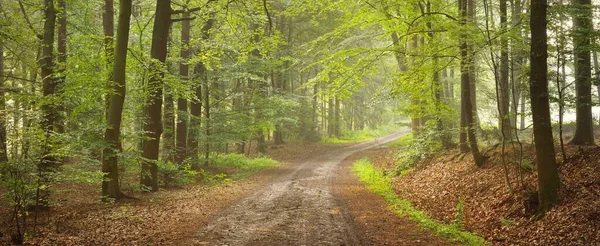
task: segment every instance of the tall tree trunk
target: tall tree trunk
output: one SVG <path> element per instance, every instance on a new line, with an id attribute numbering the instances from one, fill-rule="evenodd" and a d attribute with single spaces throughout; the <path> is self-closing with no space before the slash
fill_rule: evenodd
<path id="1" fill-rule="evenodd" d="M 171 0 L 157 0 L 153 31 L 152 37 L 151 54 L 152 61 L 150 74 L 151 74 L 148 84 L 148 96 L 145 107 L 147 118 L 144 124 L 144 128 L 145 136 L 142 143 L 143 145 L 141 179 L 141 185 L 148 187 L 153 191 L 158 191 L 158 169 L 157 165 L 159 153 L 160 138 L 162 131 L 161 112 L 163 100 L 162 95 L 163 94 L 164 66 L 167 54 L 167 47 L 169 32 L 171 9 Z"/>
<path id="2" fill-rule="evenodd" d="M 575 71 L 576 99 L 576 128 L 573 138 L 570 143 L 576 145 L 595 145 L 594 141 L 592 112 L 591 91 L 591 74 L 590 53 L 591 37 L 589 33 L 592 29 L 592 19 L 591 0 L 577 0 L 575 4 L 575 16 L 573 17 L 574 37 L 573 43 L 574 47 Z"/>
<path id="3" fill-rule="evenodd" d="M 205 166 L 209 164 L 210 144 L 212 142 L 211 135 L 211 115 L 210 106 L 211 108 L 210 101 L 210 84 L 208 76 L 205 76 L 205 80 L 202 81 L 202 85 L 204 112 L 204 119 L 205 119 L 204 123 L 205 137 L 206 137 L 204 145 L 204 164 Z"/>
<path id="4" fill-rule="evenodd" d="M 539 188 L 538 197 L 540 206 L 539 211 L 543 213 L 549 210 L 552 205 L 557 201 L 558 191 L 560 183 L 555 157 L 548 93 L 547 62 L 547 35 L 546 31 L 547 25 L 546 19 L 547 1 L 531 1 L 531 8 L 530 26 L 531 30 L 531 48 L 530 57 L 531 61 L 530 84 L 530 89 L 533 125 L 536 153 L 536 160 L 538 172 L 538 182 Z"/>
<path id="5" fill-rule="evenodd" d="M 50 172 L 54 172 L 57 162 L 56 158 L 52 154 L 52 150 L 49 140 L 54 130 L 54 125 L 56 118 L 56 107 L 52 99 L 54 95 L 56 87 L 56 81 L 53 75 L 54 71 L 54 43 L 56 14 L 53 0 L 45 0 L 45 9 L 44 13 L 45 17 L 43 38 L 42 43 L 42 56 L 38 63 L 41 68 L 41 72 L 43 87 L 43 95 L 45 102 L 41 105 L 42 117 L 40 125 L 45 134 L 45 142 L 43 145 L 43 156 L 38 166 L 39 177 L 38 198 L 38 205 L 42 207 L 49 207 L 49 190 L 40 187 L 49 186 L 50 180 Z"/>
<path id="6" fill-rule="evenodd" d="M 502 35 L 500 39 L 501 52 L 500 59 L 500 75 L 499 88 L 497 88 L 499 97 L 498 99 L 499 105 L 499 129 L 501 129 L 503 139 L 511 141 L 512 137 L 512 132 L 510 118 L 510 112 L 509 108 L 510 104 L 509 70 L 508 35 Z M 500 26 L 503 31 L 507 29 L 508 23 L 507 0 L 500 0 Z"/>
<path id="7" fill-rule="evenodd" d="M 176 152 L 175 163 L 182 164 L 186 156 L 187 146 L 188 118 L 188 100 L 180 96 L 177 101 L 178 110 L 177 113 L 177 121 L 176 144 Z M 189 67 L 188 65 L 190 54 L 189 42 L 190 38 L 190 12 L 186 10 L 181 17 L 185 20 L 182 21 L 181 38 L 181 47 L 180 54 L 181 58 L 180 67 L 180 76 L 184 84 L 189 80 Z"/>
<path id="8" fill-rule="evenodd" d="M 58 64 L 57 71 L 58 75 L 56 84 L 57 88 L 56 94 L 60 94 L 62 88 L 66 82 L 66 78 L 65 71 L 66 73 L 67 51 L 67 17 L 65 0 L 57 0 L 59 11 L 57 22 L 58 26 L 57 31 L 57 58 Z M 61 102 L 60 105 L 57 105 L 57 111 L 55 124 L 56 132 L 59 133 L 65 133 L 65 118 L 63 115 L 65 110 L 65 106 Z"/>
<path id="9" fill-rule="evenodd" d="M 102 169 L 104 176 L 102 183 L 102 194 L 103 198 L 119 199 L 121 195 L 119 180 L 118 155 L 121 149 L 120 133 L 126 89 L 126 63 L 129 35 L 129 30 L 132 4 L 132 0 L 120 0 L 120 4 L 117 35 L 117 41 L 112 73 L 114 80 L 111 87 L 114 92 L 109 95 L 109 106 L 107 116 L 107 129 L 106 127 L 104 138 L 108 146 L 103 152 Z"/>
<path id="10" fill-rule="evenodd" d="M 7 119 L 5 110 L 6 106 L 5 93 L 3 89 L 0 92 L 0 167 L 4 163 L 8 162 L 7 138 L 6 121 Z M 4 80 L 5 82 L 4 73 L 4 44 L 2 36 L 0 36 L 0 88 L 4 88 Z M 19 108 L 16 106 L 16 111 Z"/>
<path id="11" fill-rule="evenodd" d="M 484 157 L 479 151 L 475 131 L 474 113 L 471 95 L 472 83 L 470 80 L 474 77 L 471 75 L 472 59 L 473 54 L 467 40 L 466 34 L 463 34 L 461 40 L 461 96 L 462 113 L 464 113 L 464 117 L 470 150 L 473 156 L 476 166 L 483 166 L 485 159 Z M 472 6 L 472 4 L 468 4 L 467 1 L 471 2 L 474 0 L 461 0 L 460 3 L 461 8 L 460 12 L 462 17 L 461 20 L 462 25 L 467 26 L 467 24 L 471 24 L 472 19 L 467 14 L 469 11 L 466 6 Z"/>
<path id="12" fill-rule="evenodd" d="M 111 87 L 111 84 L 113 80 L 113 73 L 114 49 L 113 45 L 114 33 L 114 4 L 113 0 L 104 0 L 103 24 L 104 40 L 104 48 L 106 63 L 106 68 L 108 72 L 107 87 Z M 110 99 L 108 94 L 105 99 L 105 121 L 108 116 L 109 107 L 109 103 Z"/>
<path id="13" fill-rule="evenodd" d="M 160 158 L 167 162 L 175 162 L 175 154 L 176 150 L 175 145 L 175 107 L 173 93 L 173 89 L 168 85 L 164 85 L 163 102 L 162 132 L 161 137 L 161 149 Z M 173 46 L 172 33 L 173 29 L 172 27 L 172 23 L 170 23 L 169 28 L 169 32 L 167 44 L 167 53 L 169 53 Z M 173 68 L 172 61 L 166 61 L 165 65 L 166 67 L 166 71 L 170 73 L 170 74 L 174 74 Z M 142 118 L 142 123 L 146 120 Z"/>
<path id="14" fill-rule="evenodd" d="M 195 83 L 195 99 L 191 102 L 190 111 L 191 115 L 190 124 L 190 129 L 188 143 L 189 150 L 188 155 L 189 156 L 197 158 L 199 154 L 199 141 L 201 130 L 201 125 L 202 103 L 203 99 L 202 95 L 202 86 L 207 80 L 207 76 L 206 69 L 205 65 L 201 62 L 195 65 L 194 71 L 196 80 L 199 82 Z M 212 27 L 214 23 L 214 18 L 209 18 L 202 27 L 201 31 L 203 40 L 206 41 L 210 38 L 209 32 Z M 197 162 L 193 162 L 195 166 L 193 167 L 197 168 L 196 163 Z"/>

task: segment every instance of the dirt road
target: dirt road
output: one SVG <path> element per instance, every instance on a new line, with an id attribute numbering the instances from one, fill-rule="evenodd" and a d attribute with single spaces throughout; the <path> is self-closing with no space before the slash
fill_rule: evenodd
<path id="1" fill-rule="evenodd" d="M 269 184 L 228 208 L 215 218 L 199 233 L 197 244 L 214 245 L 363 245 L 362 238 L 356 228 L 355 223 L 340 205 L 333 193 L 333 180 L 338 171 L 339 163 L 351 154 L 393 141 L 406 132 L 399 132 L 388 136 L 374 140 L 333 150 L 327 153 L 311 157 L 305 161 L 292 164 L 282 171 L 281 175 Z"/>

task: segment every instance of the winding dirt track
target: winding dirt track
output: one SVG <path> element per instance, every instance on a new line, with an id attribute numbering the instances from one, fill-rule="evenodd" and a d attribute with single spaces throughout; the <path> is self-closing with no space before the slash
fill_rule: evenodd
<path id="1" fill-rule="evenodd" d="M 382 138 L 333 150 L 324 154 L 311 157 L 305 161 L 292 164 L 278 177 L 273 181 L 225 210 L 218 216 L 212 219 L 206 227 L 202 229 L 198 237 L 204 245 L 361 245 L 363 240 L 353 221 L 333 195 L 333 180 L 338 170 L 338 165 L 347 157 L 354 153 L 385 144 L 396 139 L 407 132 L 403 131 Z"/>

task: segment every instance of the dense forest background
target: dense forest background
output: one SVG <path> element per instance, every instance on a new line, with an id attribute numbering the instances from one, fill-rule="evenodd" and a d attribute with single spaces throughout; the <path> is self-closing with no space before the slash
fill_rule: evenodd
<path id="1" fill-rule="evenodd" d="M 278 0 L 249 1 L 227 0 L 114 0 L 94 1 L 68 0 L 0 0 L 0 183 L 3 196 L 14 209 L 14 221 L 26 221 L 29 211 L 46 209 L 60 200 L 54 185 L 74 180 L 98 185 L 102 192 L 94 195 L 107 202 L 129 197 L 122 190 L 155 192 L 173 182 L 209 175 L 210 166 L 222 155 L 233 153 L 254 156 L 288 142 L 319 142 L 336 143 L 382 136 L 402 127 L 410 128 L 414 139 L 413 149 L 403 154 L 412 162 L 454 148 L 470 154 L 477 166 L 485 166 L 487 148 L 500 148 L 506 187 L 512 192 L 531 192 L 537 213 L 541 216 L 556 203 L 560 184 L 556 161 L 567 161 L 564 145 L 595 146 L 594 129 L 600 119 L 597 105 L 600 97 L 597 33 L 598 19 L 597 5 L 589 0 L 562 1 L 512 0 L 422 0 L 392 1 L 312 0 L 300 1 Z M 532 187 L 523 182 L 521 166 L 536 164 L 538 186 Z M 537 159 L 528 161 L 522 149 L 525 143 L 535 144 Z"/>

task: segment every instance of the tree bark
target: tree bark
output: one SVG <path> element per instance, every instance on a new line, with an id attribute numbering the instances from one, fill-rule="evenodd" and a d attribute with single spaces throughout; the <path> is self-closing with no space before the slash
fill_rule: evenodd
<path id="1" fill-rule="evenodd" d="M 501 129 L 503 139 L 511 141 L 512 137 L 512 132 L 510 118 L 510 112 L 509 108 L 510 104 L 509 69 L 508 37 L 506 35 L 502 35 L 500 39 L 500 47 L 501 51 L 500 60 L 500 78 L 498 91 L 499 99 L 499 129 Z M 507 23 L 508 19 L 507 6 L 507 0 L 500 0 L 500 25 L 502 30 L 506 30 L 508 26 Z"/>
<path id="2" fill-rule="evenodd" d="M 61 87 L 63 87 L 66 82 L 66 78 L 65 71 L 66 73 L 67 51 L 67 20 L 66 7 L 65 0 L 57 0 L 59 11 L 57 22 L 58 26 L 57 31 L 57 62 L 58 60 L 57 73 L 58 75 L 56 79 L 57 89 L 56 93 L 57 95 L 61 93 Z M 63 116 L 65 109 L 64 105 L 61 102 L 57 107 L 55 126 L 57 133 L 65 133 L 65 117 Z"/>
<path id="3" fill-rule="evenodd" d="M 575 6 L 575 15 L 573 19 L 574 34 L 574 38 L 573 42 L 574 46 L 575 72 L 576 98 L 576 128 L 573 138 L 570 143 L 576 145 L 595 145 L 594 141 L 591 96 L 591 74 L 590 53 L 591 37 L 589 33 L 592 29 L 592 13 L 590 0 L 577 0 Z"/>
<path id="4" fill-rule="evenodd" d="M 104 40 L 104 48 L 106 63 L 106 68 L 108 72 L 107 87 L 111 87 L 111 83 L 113 80 L 113 73 L 114 49 L 113 45 L 114 33 L 114 4 L 113 0 L 104 0 L 103 24 Z M 108 94 L 105 99 L 105 121 L 108 118 L 109 104 L 110 99 Z"/>
<path id="5" fill-rule="evenodd" d="M 104 174 L 102 185 L 102 194 L 103 198 L 119 199 L 121 195 L 119 180 L 118 158 L 117 156 L 121 149 L 120 133 L 123 109 L 126 91 L 126 63 L 129 35 L 129 28 L 130 24 L 132 0 L 120 0 L 120 5 L 117 34 L 116 55 L 114 58 L 113 72 L 114 80 L 111 87 L 114 92 L 109 95 L 109 106 L 107 116 L 107 129 L 106 127 L 104 138 L 109 146 L 103 150 L 102 171 Z"/>
<path id="6" fill-rule="evenodd" d="M 485 159 L 483 155 L 479 152 L 475 131 L 476 125 L 474 121 L 474 114 L 471 89 L 472 82 L 470 81 L 473 77 L 471 73 L 473 64 L 472 63 L 472 52 L 467 40 L 467 35 L 463 33 L 460 47 L 461 51 L 461 99 L 462 111 L 464 114 L 464 122 L 466 126 L 466 134 L 468 138 L 469 146 L 475 162 L 476 166 L 483 166 Z M 461 19 L 462 25 L 470 24 L 472 19 L 466 14 L 471 11 L 466 6 L 472 6 L 472 4 L 468 4 L 467 1 L 471 2 L 474 0 L 460 0 L 461 12 Z"/>
<path id="7" fill-rule="evenodd" d="M 145 107 L 147 118 L 144 124 L 144 128 L 145 136 L 142 143 L 143 147 L 143 151 L 142 156 L 141 185 L 148 187 L 152 191 L 158 191 L 158 167 L 157 165 L 159 153 L 160 138 L 162 131 L 162 99 L 164 80 L 164 69 L 167 53 L 167 45 L 168 41 L 171 11 L 171 0 L 157 0 L 154 24 L 152 37 L 151 54 L 152 61 L 150 74 L 151 74 L 148 84 L 148 95 Z"/>
<path id="8" fill-rule="evenodd" d="M 45 102 L 41 105 L 42 117 L 40 125 L 45 134 L 45 142 L 43 145 L 43 156 L 38 165 L 39 178 L 38 197 L 38 206 L 45 207 L 49 207 L 49 198 L 50 194 L 48 189 L 41 189 L 40 187 L 49 185 L 51 179 L 49 173 L 54 171 L 57 163 L 56 159 L 52 154 L 52 148 L 48 143 L 54 129 L 54 125 L 56 118 L 56 107 L 51 98 L 54 97 L 56 86 L 56 81 L 53 76 L 54 70 L 54 43 L 56 15 L 55 8 L 53 0 L 45 0 L 45 8 L 44 13 L 45 17 L 43 38 L 42 43 L 42 56 L 38 63 L 41 68 L 41 72 L 43 87 L 43 95 Z"/>
<path id="9" fill-rule="evenodd" d="M 183 163 L 184 160 L 187 155 L 188 121 L 188 102 L 186 98 L 179 97 L 177 101 L 178 110 L 177 113 L 176 148 L 175 162 L 179 164 Z M 190 37 L 190 12 L 186 10 L 181 17 L 185 20 L 182 21 L 181 38 L 181 47 L 180 54 L 181 58 L 180 67 L 180 76 L 183 83 L 189 80 L 189 69 L 188 62 L 190 55 L 189 43 Z"/>
<path id="10" fill-rule="evenodd" d="M 0 93 L 0 166 L 4 166 L 2 165 L 8 161 L 7 139 L 6 120 L 7 120 L 5 108 L 6 108 L 5 92 L 2 90 Z M 5 82 L 4 73 L 4 44 L 2 35 L 0 37 L 0 88 L 4 88 L 4 80 Z"/>
<path id="11" fill-rule="evenodd" d="M 536 160 L 538 172 L 538 180 L 539 190 L 538 194 L 539 204 L 539 211 L 543 213 L 549 210 L 552 205 L 557 201 L 558 191 L 560 183 L 555 157 L 554 145 L 552 131 L 548 93 L 547 62 L 547 35 L 546 31 L 547 23 L 546 19 L 547 1 L 531 1 L 531 8 L 530 24 L 531 32 L 531 46 L 530 57 L 531 61 L 530 84 L 531 105 L 532 109 L 533 125 L 536 153 Z"/>

